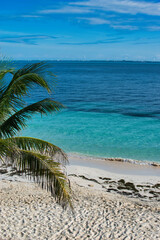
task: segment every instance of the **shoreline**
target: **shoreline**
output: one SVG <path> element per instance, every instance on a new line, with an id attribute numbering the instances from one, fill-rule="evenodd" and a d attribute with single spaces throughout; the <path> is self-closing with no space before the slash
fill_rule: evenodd
<path id="1" fill-rule="evenodd" d="M 132 164 L 132 162 L 126 161 L 120 161 L 116 159 L 118 158 L 114 158 L 114 160 L 111 160 L 111 158 L 105 158 L 90 156 L 84 155 L 77 153 L 67 153 L 69 163 L 67 166 L 68 170 L 69 169 L 74 166 L 84 167 L 93 168 L 106 171 L 107 173 L 109 172 L 116 175 L 117 174 L 129 175 L 133 175 L 144 176 L 142 177 L 147 176 L 160 177 L 160 165 L 142 164 Z"/>
<path id="2" fill-rule="evenodd" d="M 89 158 L 108 161 L 115 162 L 113 161 L 118 162 L 122 162 L 134 164 L 139 165 L 147 165 L 155 167 L 160 167 L 160 162 L 145 160 L 139 160 L 126 158 L 118 157 L 101 157 L 93 155 L 88 154 L 84 154 L 76 152 L 67 152 L 67 155 L 73 155 L 71 154 L 84 157 Z"/>
<path id="3" fill-rule="evenodd" d="M 68 157 L 70 164 L 66 166 L 66 171 L 68 175 L 69 179 L 73 181 L 80 186 L 96 189 L 105 192 L 109 192 L 114 194 L 118 194 L 127 196 L 130 198 L 142 199 L 140 200 L 145 201 L 160 202 L 160 168 L 149 165 L 134 165 L 127 162 L 111 161 L 106 161 L 106 159 L 96 158 L 70 153 Z"/>
<path id="4" fill-rule="evenodd" d="M 69 153 L 67 154 L 69 162 L 65 167 L 65 172 L 69 179 L 79 185 L 85 187 L 100 190 L 104 192 L 117 193 L 121 195 L 125 195 L 129 197 L 137 198 L 146 201 L 160 201 L 160 167 L 158 166 L 149 165 L 133 164 L 129 162 L 117 161 L 110 161 L 105 158 L 101 158 L 91 157 L 74 153 Z M 29 180 L 23 175 L 10 167 L 7 168 L 4 166 L 0 168 L 0 181 L 6 180 L 13 182 L 34 182 Z"/>

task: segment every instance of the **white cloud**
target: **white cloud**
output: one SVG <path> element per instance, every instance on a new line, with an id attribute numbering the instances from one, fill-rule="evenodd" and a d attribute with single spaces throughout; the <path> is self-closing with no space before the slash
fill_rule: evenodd
<path id="1" fill-rule="evenodd" d="M 147 27 L 148 30 L 153 31 L 160 31 L 160 26 L 151 26 Z"/>
<path id="2" fill-rule="evenodd" d="M 26 18 L 39 18 L 43 16 L 38 15 L 22 15 L 19 17 Z"/>
<path id="3" fill-rule="evenodd" d="M 21 43 L 34 45 L 38 43 L 35 42 L 39 40 L 45 40 L 58 38 L 54 36 L 40 35 L 11 35 L 9 36 L 1 36 L 0 38 L 0 42 L 15 43 Z"/>
<path id="4" fill-rule="evenodd" d="M 77 13 L 81 14 L 82 13 L 88 13 L 92 12 L 92 10 L 85 8 L 81 7 L 69 6 L 65 6 L 65 7 L 58 9 L 48 9 L 39 11 L 38 13 L 42 14 L 46 14 L 59 13 L 63 14 L 63 13 L 67 14 L 66 13 L 70 14 L 71 13 L 75 14 Z"/>
<path id="5" fill-rule="evenodd" d="M 82 20 L 86 20 L 87 21 L 91 24 L 96 25 L 106 24 L 110 24 L 110 21 L 106 20 L 107 19 L 97 18 L 91 18 L 87 17 L 89 18 L 85 17 L 79 17 L 78 19 Z"/>
<path id="6" fill-rule="evenodd" d="M 94 18 L 90 17 L 92 18 L 86 17 L 79 17 L 76 19 L 83 20 L 89 22 L 89 24 L 94 25 L 101 25 L 106 24 L 115 29 L 119 29 L 126 30 L 124 29 L 131 30 L 138 30 L 138 27 L 137 26 L 129 25 L 125 25 L 119 24 L 116 22 L 112 22 L 108 20 L 100 18 Z"/>
<path id="7" fill-rule="evenodd" d="M 143 1 L 137 0 L 96 0 L 72 1 L 68 1 L 66 5 L 60 8 L 45 9 L 38 12 L 40 16 L 51 14 L 75 14 L 77 19 L 80 20 L 85 21 L 89 24 L 94 25 L 102 25 L 106 24 L 115 29 L 137 30 L 140 28 L 137 26 L 133 26 L 142 21 L 136 20 L 134 16 L 133 19 L 122 19 L 121 21 L 118 19 L 109 19 L 111 20 L 105 19 L 110 16 L 111 12 L 115 12 L 115 15 L 112 17 L 115 17 L 116 13 L 130 14 L 131 15 L 142 14 L 154 16 L 160 16 L 160 2 L 152 2 L 148 0 L 141 0 Z M 160 27 L 143 27 L 150 31 L 158 31 Z M 24 17 L 32 17 L 32 15 L 27 15 Z M 83 18 L 79 16 L 83 14 L 85 14 Z M 35 14 L 35 17 L 39 16 Z M 104 17 L 106 14 L 106 18 Z"/>
<path id="8" fill-rule="evenodd" d="M 116 29 L 122 29 L 126 30 L 124 29 L 129 30 L 138 30 L 138 27 L 137 26 L 127 25 L 120 25 L 116 24 L 118 25 L 114 24 L 116 25 L 112 24 L 112 27 Z"/>
<path id="9" fill-rule="evenodd" d="M 88 7 L 92 10 L 96 10 L 111 11 L 120 13 L 137 14 L 139 13 L 144 14 L 151 15 L 160 16 L 160 3 L 158 2 L 139 1 L 129 0 L 88 0 L 90 1 L 71 2 L 70 1 L 70 5 Z"/>

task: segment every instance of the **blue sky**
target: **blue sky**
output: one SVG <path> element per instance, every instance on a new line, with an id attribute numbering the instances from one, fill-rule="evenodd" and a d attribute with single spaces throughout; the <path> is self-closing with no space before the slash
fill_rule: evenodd
<path id="1" fill-rule="evenodd" d="M 0 16 L 0 53 L 14 59 L 34 59 L 79 60 L 143 60 L 160 61 L 160 0 L 79 0 L 24 0 L 9 0 L 5 1 L 1 1 Z"/>

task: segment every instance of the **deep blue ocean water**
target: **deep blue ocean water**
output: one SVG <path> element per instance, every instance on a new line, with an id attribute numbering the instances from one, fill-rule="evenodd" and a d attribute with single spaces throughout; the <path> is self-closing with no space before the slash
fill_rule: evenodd
<path id="1" fill-rule="evenodd" d="M 28 128 L 21 132 L 20 134 L 44 139 L 53 143 L 61 147 L 67 152 L 73 152 L 102 157 L 117 157 L 141 160 L 155 161 L 160 162 L 160 63 L 140 62 L 116 62 L 94 61 L 50 61 L 51 69 L 53 73 L 57 75 L 57 85 L 52 96 L 58 101 L 62 102 L 67 108 L 60 113 L 42 117 L 39 115 L 34 115 L 33 119 L 28 122 Z M 31 93 L 31 97 L 26 100 L 29 102 L 37 101 L 47 96 L 45 92 L 38 88 L 34 88 Z M 21 61 L 14 62 L 18 68 L 29 62 Z"/>

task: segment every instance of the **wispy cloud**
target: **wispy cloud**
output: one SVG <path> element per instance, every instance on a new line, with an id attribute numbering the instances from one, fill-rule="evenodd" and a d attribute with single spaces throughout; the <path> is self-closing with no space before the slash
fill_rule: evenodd
<path id="1" fill-rule="evenodd" d="M 116 26 L 116 24 L 112 24 L 112 27 L 115 29 L 127 30 L 134 31 L 132 30 L 137 30 L 140 29 L 136 26 L 128 25 L 121 25 L 117 24 Z"/>
<path id="2" fill-rule="evenodd" d="M 70 6 L 65 6 L 65 7 L 57 9 L 50 9 L 42 10 L 37 13 L 42 14 L 51 14 L 55 13 L 59 14 L 57 13 L 62 14 L 72 14 L 70 13 L 75 14 L 88 13 L 93 12 L 93 11 L 87 8 L 80 7 Z"/>
<path id="3" fill-rule="evenodd" d="M 71 2 L 69 4 L 73 6 L 83 6 L 85 10 L 85 7 L 89 8 L 90 10 L 94 10 L 111 11 L 119 13 L 134 14 L 139 14 L 137 13 L 151 15 L 160 16 L 160 3 L 158 2 L 144 1 L 126 0 L 111 0 L 113 1 L 107 0 L 91 0 L 87 1 Z"/>
<path id="4" fill-rule="evenodd" d="M 41 18 L 43 16 L 39 15 L 36 15 L 32 14 L 34 15 L 30 14 L 25 14 L 27 15 L 20 15 L 20 17 L 25 18 Z"/>
<path id="5" fill-rule="evenodd" d="M 94 17 L 96 18 L 92 17 L 79 17 L 78 19 L 87 21 L 88 22 L 90 23 L 88 24 L 97 25 L 105 24 L 109 24 L 112 23 L 108 20 L 102 18 L 98 18 Z"/>
<path id="6" fill-rule="evenodd" d="M 59 44 L 66 45 L 95 45 L 104 44 L 115 43 L 119 43 L 123 41 L 125 39 L 122 37 L 110 37 L 112 38 L 107 38 L 103 40 L 92 41 L 88 42 L 90 41 L 86 42 L 65 42 Z"/>
<path id="7" fill-rule="evenodd" d="M 138 27 L 136 26 L 131 25 L 127 25 L 117 22 L 117 19 L 115 22 L 115 20 L 113 21 L 101 18 L 85 17 L 78 17 L 77 19 L 81 20 L 86 21 L 90 24 L 93 25 L 102 25 L 106 24 L 115 29 L 129 30 L 133 31 L 134 30 L 138 30 Z"/>
<path id="8" fill-rule="evenodd" d="M 147 29 L 151 31 L 160 31 L 160 26 L 148 26 Z"/>
<path id="9" fill-rule="evenodd" d="M 54 39 L 58 37 L 51 36 L 41 35 L 22 35 L 24 36 L 20 35 L 22 36 L 18 35 L 14 35 L 16 36 L 8 36 L 0 37 L 0 42 L 15 43 L 19 43 L 33 45 L 37 45 L 37 41 L 40 40 Z"/>
<path id="10" fill-rule="evenodd" d="M 122 30 L 127 30 L 134 31 L 143 28 L 147 30 L 153 31 L 157 31 L 159 27 L 155 28 L 148 28 L 142 25 L 142 21 L 140 21 L 133 15 L 142 14 L 141 19 L 142 17 L 144 22 L 145 20 L 143 15 L 160 16 L 160 2 L 154 2 L 150 0 L 110 0 L 92 0 L 74 1 L 70 1 L 64 2 L 64 5 L 58 8 L 58 4 L 55 8 L 46 9 L 39 11 L 35 14 L 35 18 L 39 16 L 45 16 L 55 14 L 70 14 L 70 16 L 73 14 L 79 22 L 83 21 L 88 24 L 93 25 L 108 25 L 112 28 Z M 117 18 L 121 18 L 121 22 L 117 19 Z M 154 26 L 154 20 L 152 20 L 153 24 Z M 32 17 L 29 14 L 28 17 Z M 111 14 L 113 17 L 109 17 Z M 114 16 L 113 14 L 114 11 Z M 123 15 L 123 20 L 122 18 Z M 156 22 L 156 18 L 155 19 Z"/>
<path id="11" fill-rule="evenodd" d="M 160 41 L 153 37 L 151 38 L 144 38 L 146 37 L 141 38 L 137 38 L 137 37 L 133 35 L 133 36 L 129 38 L 126 36 L 119 36 L 109 37 L 109 36 L 102 40 L 91 41 L 81 42 L 62 42 L 58 44 L 65 45 L 79 45 L 77 46 L 86 45 L 101 45 L 112 44 L 127 43 L 139 45 L 144 44 L 142 45 L 147 45 L 153 43 L 151 44 L 156 44 Z"/>

